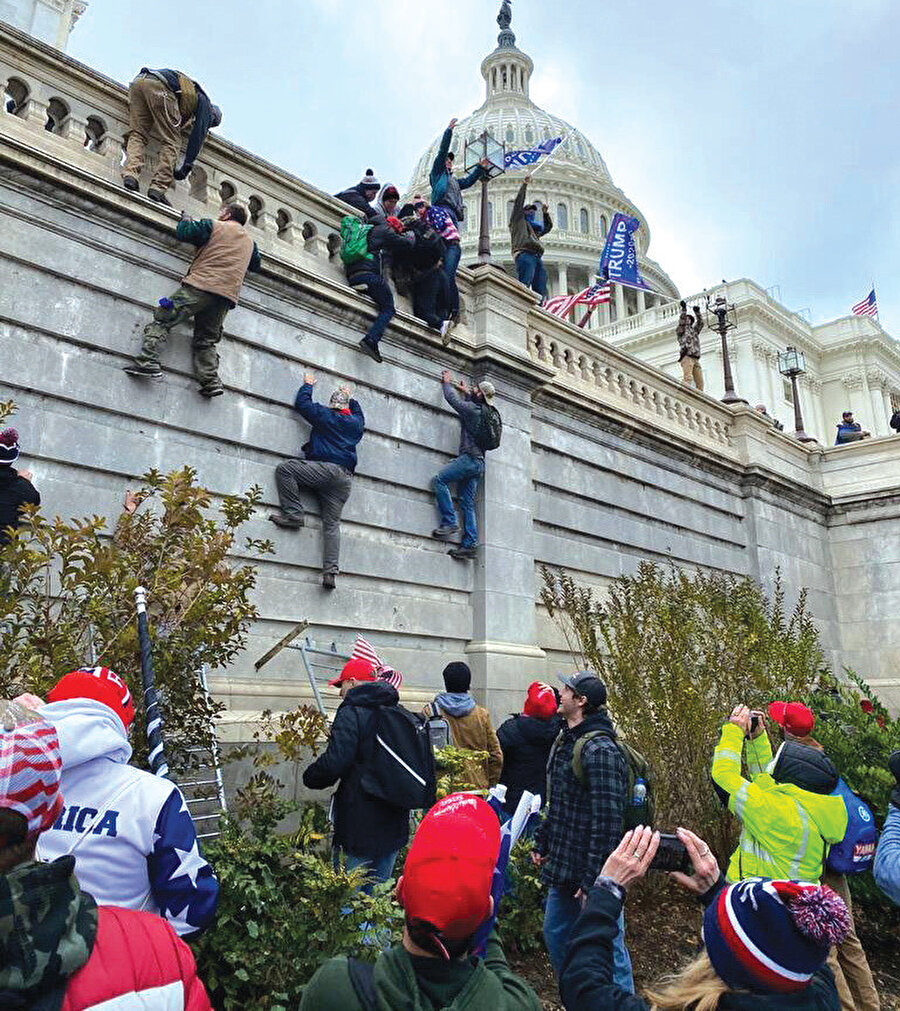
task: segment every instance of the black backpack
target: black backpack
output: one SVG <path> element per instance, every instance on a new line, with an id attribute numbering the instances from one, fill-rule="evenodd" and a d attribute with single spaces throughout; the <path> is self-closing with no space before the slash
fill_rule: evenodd
<path id="1" fill-rule="evenodd" d="M 484 403 L 480 405 L 480 416 L 475 422 L 471 430 L 471 434 L 477 446 L 483 451 L 489 451 L 499 447 L 502 434 L 502 421 L 499 411 L 491 405 Z"/>
<path id="2" fill-rule="evenodd" d="M 427 721 L 398 705 L 380 707 L 375 711 L 373 731 L 360 783 L 364 792 L 396 807 L 409 810 L 430 808 L 435 802 L 436 778 L 434 758 Z"/>

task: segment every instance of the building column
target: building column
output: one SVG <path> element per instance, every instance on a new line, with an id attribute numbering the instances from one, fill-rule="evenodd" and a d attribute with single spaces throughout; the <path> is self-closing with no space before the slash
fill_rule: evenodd
<path id="1" fill-rule="evenodd" d="M 887 421 L 890 415 L 885 416 L 884 398 L 880 384 L 870 383 L 870 398 L 872 406 L 872 426 L 871 430 L 873 436 L 878 436 L 887 434 L 891 431 L 888 426 Z"/>
<path id="2" fill-rule="evenodd" d="M 644 312 L 647 307 L 646 304 L 645 294 L 643 290 L 639 289 L 637 291 L 637 307 L 638 313 Z"/>
<path id="3" fill-rule="evenodd" d="M 559 294 L 564 295 L 568 293 L 568 284 L 567 265 L 563 264 L 558 265 L 559 289 Z"/>
<path id="4" fill-rule="evenodd" d="M 621 285 L 614 283 L 613 287 L 615 299 L 616 315 L 617 321 L 622 321 L 626 318 L 624 290 Z"/>

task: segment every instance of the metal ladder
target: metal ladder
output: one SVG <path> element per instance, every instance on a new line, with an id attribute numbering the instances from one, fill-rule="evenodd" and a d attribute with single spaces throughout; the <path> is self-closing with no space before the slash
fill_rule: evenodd
<path id="1" fill-rule="evenodd" d="M 185 774 L 188 778 L 179 777 L 176 781 L 184 796 L 200 840 L 212 839 L 219 835 L 218 823 L 221 815 L 228 812 L 221 768 L 221 753 L 214 727 L 210 727 L 210 747 L 196 747 L 187 749 L 186 753 L 191 759 L 195 759 L 194 766 Z M 207 677 L 207 668 L 204 664 L 198 674 L 204 694 L 208 700 L 210 696 Z"/>
<path id="2" fill-rule="evenodd" d="M 335 640 L 326 646 L 305 636 L 301 644 L 295 641 L 309 626 L 308 621 L 301 621 L 296 625 L 271 649 L 255 662 L 254 667 L 258 671 L 285 648 L 300 652 L 303 665 L 317 707 L 324 716 L 326 711 L 319 688 L 318 677 L 323 671 L 325 675 L 336 675 L 350 657 L 349 653 L 339 652 Z"/>

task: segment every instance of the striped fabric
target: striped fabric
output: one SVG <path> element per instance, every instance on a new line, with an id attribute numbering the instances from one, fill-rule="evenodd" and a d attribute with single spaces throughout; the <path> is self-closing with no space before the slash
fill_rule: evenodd
<path id="1" fill-rule="evenodd" d="M 877 318 L 878 312 L 876 295 L 874 286 L 868 295 L 863 300 L 856 304 L 851 309 L 852 313 L 858 315 L 865 315 Z"/>
<path id="2" fill-rule="evenodd" d="M 27 822 L 27 837 L 33 838 L 53 824 L 63 804 L 63 799 L 59 789 L 61 770 L 61 758 L 56 730 L 52 725 L 16 703 L 8 703 L 0 708 L 0 807 L 9 808 L 23 815 Z"/>
<path id="3" fill-rule="evenodd" d="M 380 659 L 372 646 L 365 638 L 358 634 L 350 659 L 362 659 L 371 663 L 375 669 L 374 673 L 377 679 L 386 682 L 399 691 L 403 679 L 401 673 L 382 663 Z"/>
<path id="4" fill-rule="evenodd" d="M 591 308 L 601 304 L 610 303 L 611 287 L 608 282 L 601 282 L 590 286 L 576 293 L 557 296 L 547 300 L 543 305 L 543 309 L 564 319 L 576 305 L 584 305 Z"/>

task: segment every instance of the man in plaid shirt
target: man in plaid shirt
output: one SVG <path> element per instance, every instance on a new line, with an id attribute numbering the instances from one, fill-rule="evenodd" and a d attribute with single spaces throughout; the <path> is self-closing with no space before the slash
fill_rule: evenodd
<path id="1" fill-rule="evenodd" d="M 626 761 L 615 741 L 616 733 L 606 708 L 607 692 L 604 683 L 591 672 L 563 676 L 559 712 L 567 721 L 550 754 L 547 771 L 549 807 L 537 834 L 532 860 L 542 868 L 542 878 L 548 888 L 543 927 L 544 940 L 557 978 L 561 970 L 570 935 L 586 897 L 610 852 L 615 849 L 622 837 L 627 785 Z M 633 993 L 631 963 L 624 939 L 624 918 L 620 918 L 619 933 L 614 943 L 613 983 Z M 577 740 L 591 734 L 582 746 L 580 780 L 572 764 Z"/>

